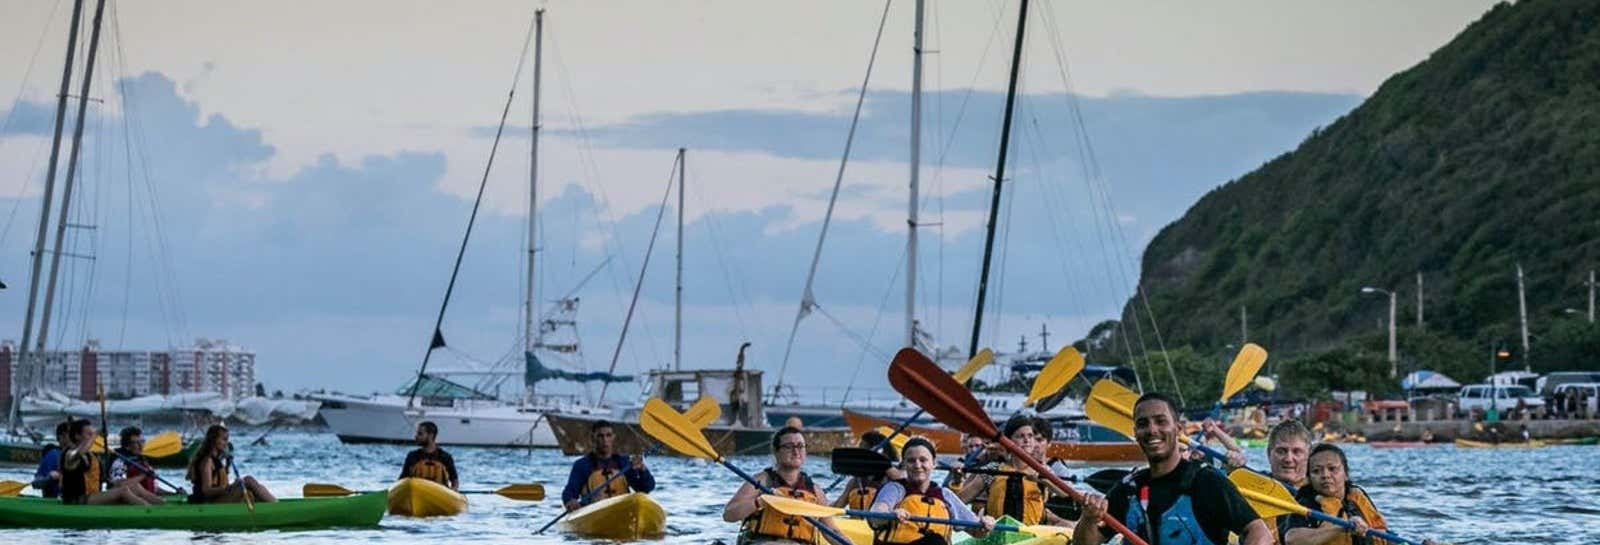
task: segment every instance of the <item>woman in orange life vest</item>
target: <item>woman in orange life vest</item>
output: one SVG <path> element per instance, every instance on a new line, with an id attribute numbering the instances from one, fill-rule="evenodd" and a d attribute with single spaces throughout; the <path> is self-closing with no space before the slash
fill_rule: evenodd
<path id="1" fill-rule="evenodd" d="M 1007 453 L 1006 461 L 997 468 L 1001 475 L 969 473 L 959 487 L 961 501 L 971 502 L 974 509 L 996 518 L 1008 515 L 1022 523 L 1030 525 L 1043 524 L 1070 527 L 1074 524 L 1045 509 L 1048 493 L 1034 471 L 1013 455 Z M 1007 421 L 1003 433 L 1036 460 L 1044 460 L 1052 431 L 1048 422 L 1042 419 L 1018 414 Z"/>
<path id="2" fill-rule="evenodd" d="M 423 421 L 416 426 L 415 439 L 419 447 L 407 454 L 399 478 L 419 478 L 432 481 L 453 489 L 458 489 L 459 478 L 452 456 L 437 445 L 438 428 L 433 422 Z"/>
<path id="3" fill-rule="evenodd" d="M 833 502 L 833 506 L 846 508 L 863 510 L 871 508 L 875 494 L 885 482 L 904 479 L 904 472 L 897 468 L 890 467 L 883 475 L 868 477 L 852 477 L 847 482 L 843 494 Z M 878 431 L 870 430 L 861 435 L 859 447 L 870 449 L 886 442 L 886 437 Z M 882 452 L 889 460 L 896 461 L 899 455 L 892 444 L 884 444 Z"/>
<path id="4" fill-rule="evenodd" d="M 120 447 L 115 450 L 118 456 L 114 456 L 111 462 L 111 481 L 115 487 L 126 483 L 131 483 L 152 494 L 171 493 L 158 489 L 157 484 L 157 476 L 148 459 L 143 455 L 144 441 L 141 428 L 131 426 L 122 429 L 119 433 Z"/>
<path id="5" fill-rule="evenodd" d="M 871 509 L 875 511 L 895 513 L 897 521 L 873 520 L 868 522 L 875 528 L 874 541 L 875 545 L 949 545 L 952 528 L 948 525 L 911 522 L 907 518 L 915 516 L 982 522 L 983 528 L 967 530 L 980 539 L 994 528 L 994 518 L 989 516 L 978 517 L 949 489 L 932 482 L 931 478 L 935 463 L 935 447 L 924 437 L 914 437 L 906 442 L 902 455 L 901 467 L 905 474 L 904 480 L 888 482 L 879 489 Z"/>
<path id="6" fill-rule="evenodd" d="M 562 493 L 563 506 L 569 511 L 579 508 L 590 492 L 604 485 L 606 489 L 585 500 L 590 503 L 635 491 L 647 493 L 653 491 L 655 484 L 653 476 L 644 463 L 642 456 L 627 457 L 614 452 L 615 431 L 611 422 L 600 420 L 591 425 L 591 452 L 573 463 L 571 472 Z M 618 471 L 622 472 L 622 479 L 609 479 Z"/>
<path id="7" fill-rule="evenodd" d="M 142 506 L 163 504 L 164 500 L 129 481 L 119 483 L 106 490 L 101 490 L 101 460 L 92 451 L 96 430 L 88 420 L 77 420 L 70 425 L 68 434 L 73 444 L 61 454 L 61 475 L 60 498 L 64 505 L 98 505 L 121 504 Z"/>
<path id="8" fill-rule="evenodd" d="M 230 484 L 229 462 L 232 458 L 228 429 L 220 425 L 212 425 L 207 430 L 201 445 L 192 458 L 187 470 L 187 478 L 192 484 L 193 491 L 188 498 L 188 503 L 240 503 L 246 500 L 246 487 L 249 492 L 251 501 L 258 503 L 275 502 L 277 498 L 251 476 L 243 476 Z"/>
<path id="9" fill-rule="evenodd" d="M 759 502 L 761 490 L 745 482 L 724 507 L 723 520 L 742 523 L 737 545 L 792 543 L 819 543 L 824 541 L 821 534 L 804 518 L 786 515 L 763 507 Z M 776 431 L 771 442 L 774 464 L 754 475 L 755 479 L 774 490 L 777 494 L 823 505 L 829 504 L 824 492 L 802 469 L 806 460 L 806 441 L 799 429 L 787 426 Z M 828 519 L 821 519 L 822 523 L 834 526 Z"/>
<path id="10" fill-rule="evenodd" d="M 1356 528 L 1350 530 L 1304 516 L 1290 515 L 1285 525 L 1280 528 L 1282 535 L 1280 541 L 1286 545 L 1388 545 L 1388 541 L 1364 536 L 1368 528 L 1387 530 L 1387 523 L 1364 490 L 1349 481 L 1347 458 L 1342 450 L 1331 444 L 1320 444 L 1311 450 L 1309 461 L 1309 484 L 1301 488 L 1295 496 L 1299 503 L 1309 509 L 1344 518 L 1352 522 Z M 1432 545 L 1434 541 L 1424 540 L 1424 545 Z"/>

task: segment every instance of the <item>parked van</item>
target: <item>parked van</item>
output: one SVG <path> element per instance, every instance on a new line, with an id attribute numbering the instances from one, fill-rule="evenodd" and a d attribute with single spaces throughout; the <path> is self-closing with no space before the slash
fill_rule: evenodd
<path id="1" fill-rule="evenodd" d="M 1536 383 L 1536 389 L 1539 394 L 1547 396 L 1553 393 L 1560 385 L 1568 383 L 1600 383 L 1600 371 L 1563 371 L 1549 373 L 1538 379 Z"/>
<path id="2" fill-rule="evenodd" d="M 1475 409 L 1486 410 L 1493 408 L 1503 412 L 1517 408 L 1519 402 L 1532 411 L 1544 407 L 1544 400 L 1529 387 L 1518 385 L 1504 385 L 1476 384 L 1466 386 L 1461 389 L 1458 398 L 1458 405 L 1461 412 L 1469 413 Z"/>
<path id="3" fill-rule="evenodd" d="M 1567 383 L 1556 386 L 1554 393 L 1557 403 L 1563 403 L 1568 392 L 1576 392 L 1583 404 L 1577 410 L 1586 411 L 1588 415 L 1594 415 L 1600 412 L 1600 383 Z"/>

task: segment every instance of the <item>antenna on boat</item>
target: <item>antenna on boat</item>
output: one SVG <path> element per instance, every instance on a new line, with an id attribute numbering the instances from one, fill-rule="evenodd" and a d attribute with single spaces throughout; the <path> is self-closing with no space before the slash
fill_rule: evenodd
<path id="1" fill-rule="evenodd" d="M 977 354 L 986 295 L 986 290 L 991 266 L 992 254 L 1009 143 L 1018 82 L 1019 71 L 1023 50 L 1028 4 L 1028 0 L 1021 0 L 1020 5 L 1019 20 L 1017 28 L 1002 126 L 996 171 L 993 177 L 994 185 L 986 233 L 985 243 L 968 357 L 973 357 Z"/>

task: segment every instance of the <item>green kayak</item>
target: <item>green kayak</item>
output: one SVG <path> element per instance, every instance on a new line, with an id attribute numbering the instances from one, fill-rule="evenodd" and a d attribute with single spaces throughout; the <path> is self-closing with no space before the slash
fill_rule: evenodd
<path id="1" fill-rule="evenodd" d="M 206 531 L 243 531 L 281 529 L 316 529 L 334 527 L 376 526 L 386 510 L 388 493 L 381 491 L 336 498 L 287 499 L 272 503 L 255 503 L 253 514 L 245 504 L 188 504 L 175 502 L 160 506 L 141 507 L 129 506 L 66 506 L 57 500 L 23 497 L 0 498 L 0 528 L 125 529 L 160 529 Z"/>
<path id="2" fill-rule="evenodd" d="M 1003 545 L 1032 539 L 1036 536 L 1026 533 L 1006 531 L 995 531 L 982 538 L 970 537 L 963 540 L 955 541 L 955 545 Z M 1018 521 L 1009 516 L 1003 516 L 996 521 L 996 525 L 1017 525 Z"/>

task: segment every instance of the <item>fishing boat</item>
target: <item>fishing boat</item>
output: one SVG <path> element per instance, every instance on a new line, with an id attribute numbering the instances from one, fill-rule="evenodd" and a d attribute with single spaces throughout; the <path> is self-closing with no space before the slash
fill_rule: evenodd
<path id="1" fill-rule="evenodd" d="M 562 452 L 568 455 L 581 455 L 591 451 L 590 430 L 595 422 L 603 419 L 612 423 L 616 429 L 614 451 L 626 453 L 645 452 L 654 444 L 638 424 L 645 399 L 658 398 L 682 410 L 703 396 L 711 396 L 722 407 L 722 417 L 702 430 L 719 453 L 726 455 L 764 454 L 770 452 L 772 435 L 776 429 L 766 424 L 761 393 L 762 371 L 743 369 L 743 352 L 742 348 L 735 369 L 669 371 L 659 370 L 649 372 L 646 388 L 637 404 L 615 408 L 609 416 L 552 413 L 547 417 Z M 849 428 L 818 428 L 806 427 L 802 429 L 810 455 L 825 455 L 837 447 L 855 445 Z"/>
<path id="2" fill-rule="evenodd" d="M 63 505 L 60 500 L 31 497 L 0 498 L 0 528 L 52 528 L 81 530 L 98 529 L 149 529 L 211 531 L 303 530 L 339 527 L 369 527 L 377 525 L 386 510 L 386 492 L 372 492 L 337 498 L 286 499 L 270 503 L 189 504 L 174 496 L 166 505 L 141 507 L 114 505 L 107 506 Z"/>
<path id="3" fill-rule="evenodd" d="M 1539 440 L 1534 440 L 1523 442 L 1489 442 L 1464 439 L 1455 439 L 1454 443 L 1457 447 L 1464 448 L 1541 448 L 1547 446 L 1546 442 Z"/>
<path id="4" fill-rule="evenodd" d="M 580 536 L 597 539 L 620 540 L 634 540 L 658 537 L 665 533 L 665 510 L 647 494 L 634 492 L 597 501 L 572 512 L 562 521 L 566 531 Z"/>
<path id="5" fill-rule="evenodd" d="M 534 389 L 539 382 L 547 380 L 612 383 L 633 381 L 632 377 L 603 373 L 579 373 L 546 366 L 541 356 L 555 361 L 570 360 L 581 365 L 583 360 L 576 328 L 579 300 L 575 293 L 599 271 L 598 267 L 543 314 L 538 311 L 536 274 L 538 233 L 538 155 L 541 129 L 540 110 L 543 10 L 536 10 L 535 19 L 530 163 L 528 191 L 528 232 L 525 241 L 525 287 L 522 302 L 521 361 L 509 356 L 484 369 L 469 365 L 463 369 L 429 369 L 433 354 L 448 346 L 441 328 L 489 176 L 485 173 L 446 289 L 428 347 L 415 378 L 393 395 L 355 396 L 319 394 L 311 397 L 323 402 L 320 414 L 343 443 L 413 443 L 416 424 L 424 420 L 436 423 L 441 446 L 556 447 L 558 443 L 545 418 L 551 413 L 604 414 L 606 410 L 573 396 L 541 394 Z M 504 401 L 499 394 L 500 387 L 519 379 L 522 384 L 520 400 Z M 477 382 L 470 387 L 448 377 L 469 377 Z M 515 92 L 508 95 L 507 112 Z M 501 138 L 498 130 L 495 137 L 496 149 Z M 505 117 L 501 117 L 500 130 L 505 129 Z"/>
<path id="6" fill-rule="evenodd" d="M 1137 443 L 1127 441 L 1115 442 L 1108 442 L 1093 441 L 1087 442 L 1065 441 L 1051 442 L 1047 448 L 1047 456 L 1053 460 L 1058 460 L 1070 464 L 1095 465 L 1120 464 L 1140 464 L 1146 462 L 1144 453 Z"/>
<path id="7" fill-rule="evenodd" d="M 467 507 L 467 500 L 465 496 L 450 488 L 430 480 L 417 478 L 405 478 L 396 482 L 387 492 L 387 512 L 392 515 L 415 517 L 453 516 L 464 512 Z"/>
<path id="8" fill-rule="evenodd" d="M 927 438 L 934 443 L 938 454 L 947 454 L 958 455 L 963 453 L 961 438 L 961 433 L 947 428 L 923 426 L 907 426 L 901 434 L 909 436 L 921 436 Z M 901 422 L 888 419 L 870 416 L 847 409 L 841 411 L 844 420 L 848 426 L 852 435 L 858 437 L 869 431 L 884 427 L 894 429 L 898 427 Z"/>

